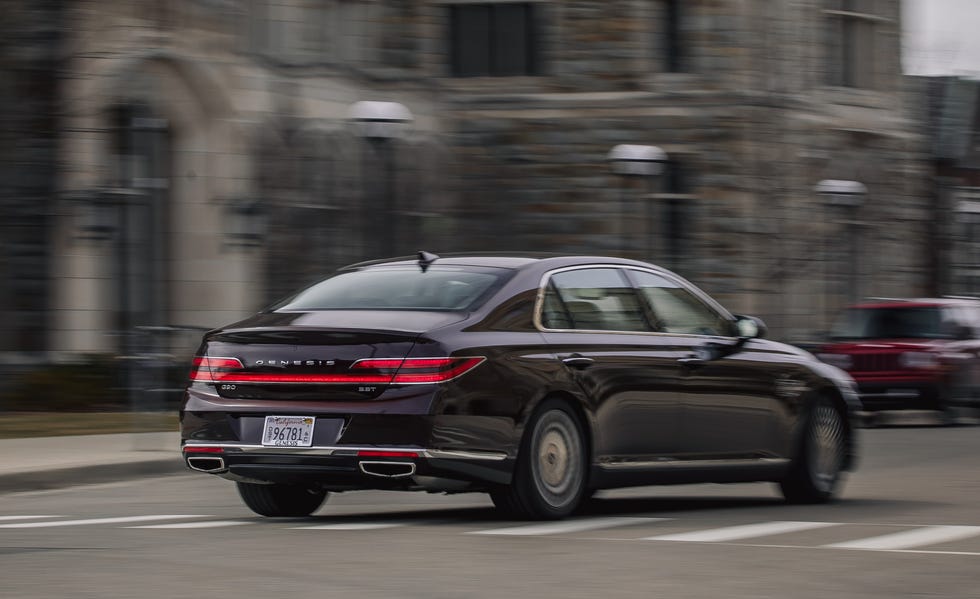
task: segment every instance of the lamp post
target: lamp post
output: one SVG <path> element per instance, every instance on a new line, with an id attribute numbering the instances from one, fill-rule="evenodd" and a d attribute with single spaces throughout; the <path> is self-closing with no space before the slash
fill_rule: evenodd
<path id="1" fill-rule="evenodd" d="M 380 255 L 391 256 L 397 252 L 397 224 L 395 220 L 396 192 L 395 140 L 403 136 L 413 117 L 411 113 L 404 105 L 395 102 L 359 101 L 351 105 L 349 112 L 349 118 L 355 134 L 364 139 L 373 146 L 382 164 L 382 184 L 379 189 L 380 198 L 365 197 L 362 203 L 364 247 L 371 254 L 376 247 Z M 369 231 L 367 224 L 375 220 L 380 224 L 376 232 Z M 362 182 L 367 181 L 368 165 L 365 165 Z M 380 220 L 376 215 L 380 211 Z M 380 238 L 380 243 L 375 241 Z"/>
<path id="2" fill-rule="evenodd" d="M 841 247 L 848 247 L 849 267 L 848 281 L 851 301 L 856 301 L 861 297 L 860 264 L 861 246 L 858 213 L 867 195 L 867 187 L 859 181 L 827 179 L 817 183 L 814 190 L 824 198 L 828 214 L 843 213 L 837 216 L 839 223 L 843 225 L 839 233 L 847 238 L 842 240 Z M 826 276 L 825 289 L 829 290 L 830 280 Z M 824 259 L 829 259 L 829 248 Z M 830 305 L 828 292 L 827 308 Z"/>
<path id="3" fill-rule="evenodd" d="M 613 147 L 607 154 L 607 160 L 613 173 L 623 178 L 620 197 L 619 216 L 620 249 L 625 252 L 630 246 L 627 233 L 628 207 L 629 200 L 628 193 L 632 180 L 645 177 L 652 182 L 662 171 L 663 165 L 667 160 L 667 154 L 659 147 L 647 145 L 627 144 L 620 144 Z M 645 218 L 649 230 L 653 218 L 653 211 L 652 202 L 647 202 Z M 647 230 L 646 251 L 649 258 L 653 251 L 652 232 Z M 663 246 L 663 235 L 660 235 L 661 239 L 660 245 Z"/>

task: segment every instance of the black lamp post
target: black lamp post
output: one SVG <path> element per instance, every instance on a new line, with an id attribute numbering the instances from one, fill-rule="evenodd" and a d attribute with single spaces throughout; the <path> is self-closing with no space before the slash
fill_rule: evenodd
<path id="1" fill-rule="evenodd" d="M 612 172 L 623 179 L 620 196 L 619 219 L 620 249 L 624 252 L 630 249 L 629 237 L 627 233 L 627 223 L 630 218 L 630 213 L 628 209 L 629 199 L 628 195 L 632 179 L 645 178 L 651 182 L 663 171 L 663 165 L 667 160 L 667 154 L 659 147 L 646 145 L 626 144 L 618 144 L 610 150 L 607 157 Z M 648 201 L 645 213 L 645 219 L 647 224 L 646 247 L 647 259 L 652 257 L 654 244 L 652 226 L 654 215 L 653 201 Z M 664 226 L 658 227 L 659 241 L 658 245 L 664 247 L 663 231 Z"/>
<path id="2" fill-rule="evenodd" d="M 360 101 L 350 105 L 349 118 L 356 135 L 368 141 L 375 150 L 381 164 L 382 185 L 378 186 L 380 197 L 365 197 L 362 205 L 364 246 L 366 253 L 392 256 L 397 252 L 396 193 L 396 164 L 395 141 L 403 136 L 413 117 L 410 111 L 403 105 L 395 102 Z M 365 162 L 361 180 L 365 182 L 364 189 L 368 188 L 366 181 L 370 180 L 370 165 Z M 377 222 L 377 228 L 372 230 L 367 224 Z"/>

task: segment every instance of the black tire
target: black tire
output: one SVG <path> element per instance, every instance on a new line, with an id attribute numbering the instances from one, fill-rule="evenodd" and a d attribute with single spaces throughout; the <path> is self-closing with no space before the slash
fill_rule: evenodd
<path id="1" fill-rule="evenodd" d="M 325 500 L 328 494 L 325 490 L 301 486 L 277 484 L 256 484 L 237 482 L 237 486 L 240 495 L 246 505 L 257 514 L 270 517 L 301 517 L 310 515 L 318 509 Z"/>
<path id="2" fill-rule="evenodd" d="M 587 481 L 587 455 L 582 425 L 574 411 L 566 404 L 557 400 L 547 400 L 538 408 L 528 424 L 517 458 L 511 485 L 491 490 L 491 498 L 498 509 L 511 516 L 523 519 L 559 519 L 570 515 L 579 505 L 586 491 Z"/>
<path id="3" fill-rule="evenodd" d="M 797 453 L 791 463 L 786 476 L 779 482 L 782 493 L 788 502 L 802 504 L 823 503 L 832 499 L 838 487 L 845 458 L 848 430 L 842 414 L 829 397 L 820 397 L 814 403 L 807 414 Z"/>

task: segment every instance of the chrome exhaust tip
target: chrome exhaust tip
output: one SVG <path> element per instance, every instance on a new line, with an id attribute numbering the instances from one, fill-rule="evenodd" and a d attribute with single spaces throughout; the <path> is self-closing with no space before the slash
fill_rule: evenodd
<path id="1" fill-rule="evenodd" d="M 212 456 L 191 456 L 186 458 L 186 462 L 189 468 L 196 471 L 208 473 L 217 473 L 225 471 L 227 469 L 222 457 Z"/>
<path id="2" fill-rule="evenodd" d="M 358 465 L 360 470 L 364 473 L 373 476 L 388 478 L 399 478 L 412 476 L 415 473 L 416 467 L 415 463 L 410 462 L 370 461 L 361 461 Z"/>

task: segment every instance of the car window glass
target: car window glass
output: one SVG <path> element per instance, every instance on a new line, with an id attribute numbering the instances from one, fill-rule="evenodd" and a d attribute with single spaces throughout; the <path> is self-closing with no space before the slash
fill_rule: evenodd
<path id="1" fill-rule="evenodd" d="M 652 331 L 651 327 L 644 315 L 637 295 L 621 272 L 614 268 L 591 268 L 559 272 L 551 277 L 550 284 L 554 289 L 553 297 L 545 296 L 544 311 L 547 315 L 559 300 L 566 314 L 568 327 L 550 326 L 548 328 L 569 328 L 587 330 L 632 331 Z"/>
<path id="2" fill-rule="evenodd" d="M 487 297 L 487 292 L 498 287 L 503 281 L 505 271 L 495 271 L 488 269 L 481 271 L 433 267 L 424 272 L 416 267 L 386 267 L 340 273 L 301 292 L 275 309 L 286 310 L 364 309 L 393 309 L 450 311 L 472 309 Z"/>
<path id="3" fill-rule="evenodd" d="M 684 334 L 713 335 L 731 335 L 731 324 L 729 320 L 707 305 L 678 283 L 655 274 L 643 271 L 632 271 L 631 275 L 644 298 L 649 302 L 651 311 L 660 329 L 666 332 Z"/>

